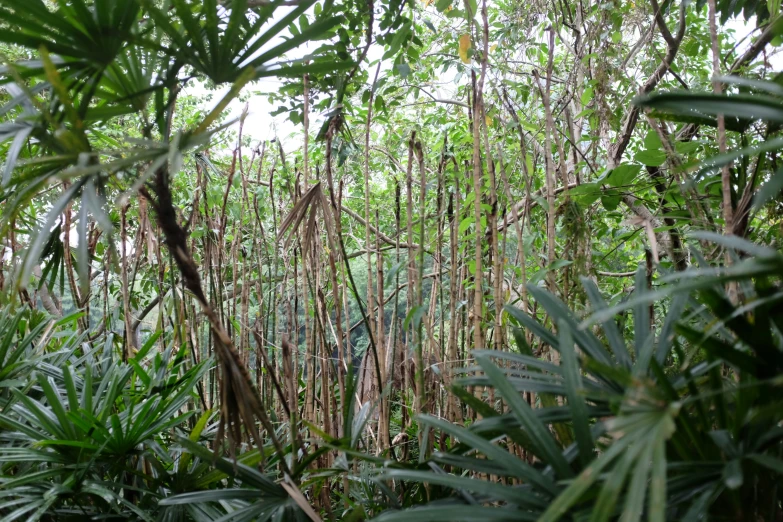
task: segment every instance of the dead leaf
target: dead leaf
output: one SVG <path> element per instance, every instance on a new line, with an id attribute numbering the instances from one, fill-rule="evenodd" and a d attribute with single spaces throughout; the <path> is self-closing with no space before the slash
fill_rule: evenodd
<path id="1" fill-rule="evenodd" d="M 471 39 L 469 34 L 462 34 L 459 39 L 459 55 L 463 63 L 468 64 L 470 63 L 470 59 L 468 56 L 468 50 L 471 49 Z"/>
<path id="2" fill-rule="evenodd" d="M 286 474 L 284 481 L 280 483 L 280 484 L 294 501 L 305 513 L 313 522 L 322 522 L 322 520 L 312 508 L 298 488 Z"/>

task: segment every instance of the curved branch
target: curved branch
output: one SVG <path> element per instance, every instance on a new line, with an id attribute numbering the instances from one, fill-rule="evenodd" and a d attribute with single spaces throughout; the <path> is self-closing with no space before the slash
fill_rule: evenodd
<path id="1" fill-rule="evenodd" d="M 734 73 L 754 60 L 783 28 L 783 16 L 780 16 L 767 25 L 759 37 L 741 56 L 736 59 L 728 70 L 728 74 Z M 677 139 L 683 141 L 688 141 L 694 137 L 699 129 L 699 124 L 691 123 L 684 126 L 677 135 Z"/>
<path id="2" fill-rule="evenodd" d="M 159 294 L 157 294 L 140 313 L 136 318 L 132 324 L 132 335 L 137 331 L 145 317 L 158 305 L 162 296 Z M 163 297 L 168 294 L 168 289 L 163 295 Z"/>
<path id="3" fill-rule="evenodd" d="M 497 229 L 499 232 L 504 230 L 508 225 L 512 224 L 521 217 L 520 212 L 527 208 L 532 208 L 538 204 L 535 198 L 538 197 L 542 197 L 543 189 L 541 189 L 530 195 L 530 198 L 525 198 L 519 201 L 511 207 L 507 216 L 502 223 L 499 223 Z M 578 183 L 570 183 L 566 186 L 562 186 L 554 188 L 554 194 L 558 194 L 566 190 L 578 186 Z"/>
<path id="4" fill-rule="evenodd" d="M 653 74 L 641 88 L 639 93 L 644 94 L 651 92 L 669 70 L 679 49 L 680 44 L 684 36 L 686 23 L 685 18 L 686 14 L 685 1 L 681 3 L 678 29 L 675 36 L 671 35 L 662 17 L 656 0 L 651 0 L 656 16 L 656 21 L 667 44 L 667 52 Z M 624 124 L 615 144 L 610 149 L 607 164 L 607 168 L 613 168 L 619 164 L 631 138 L 640 114 L 640 108 L 636 105 L 632 105 L 624 120 Z"/>
<path id="5" fill-rule="evenodd" d="M 748 49 L 745 53 L 734 61 L 728 72 L 731 74 L 755 59 L 783 28 L 783 16 L 780 16 L 767 25 L 759 37 Z"/>
<path id="6" fill-rule="evenodd" d="M 636 271 L 623 272 L 614 272 L 600 271 L 596 271 L 597 275 L 608 277 L 631 277 L 636 275 Z"/>
<path id="7" fill-rule="evenodd" d="M 416 85 L 411 85 L 409 84 L 406 86 L 418 89 L 425 94 L 435 102 L 440 103 L 454 105 L 468 109 L 469 105 L 466 103 L 458 100 L 444 99 L 437 98 L 430 93 L 424 89 Z"/>
<path id="8" fill-rule="evenodd" d="M 371 224 L 369 224 L 360 215 L 342 204 L 341 210 L 357 221 L 363 226 L 368 227 L 374 233 L 384 242 L 390 245 L 396 245 L 395 240 L 384 234 Z M 419 248 L 419 245 L 410 243 L 399 246 L 415 249 Z"/>

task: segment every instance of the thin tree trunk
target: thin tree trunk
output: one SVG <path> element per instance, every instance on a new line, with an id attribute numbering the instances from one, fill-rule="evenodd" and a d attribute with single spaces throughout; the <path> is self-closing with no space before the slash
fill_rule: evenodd
<path id="1" fill-rule="evenodd" d="M 459 178 L 459 172 L 455 169 L 454 181 L 455 185 L 453 194 L 450 195 L 450 208 L 453 197 L 453 212 L 451 216 L 450 235 L 450 264 L 449 315 L 450 325 L 447 361 L 445 368 L 446 384 L 450 387 L 454 380 L 454 376 L 459 366 L 458 357 L 459 326 L 460 322 L 457 310 L 457 305 L 461 291 L 460 265 L 461 265 L 458 246 L 459 234 L 459 224 L 461 220 L 461 209 L 460 205 L 461 193 Z M 453 422 L 462 423 L 461 409 L 454 394 L 448 393 L 446 418 Z"/>
<path id="2" fill-rule="evenodd" d="M 421 142 L 417 141 L 414 145 L 420 174 L 420 192 L 419 205 L 420 209 L 419 222 L 420 231 L 418 255 L 418 273 L 416 279 L 416 304 L 420 314 L 423 314 L 423 281 L 424 259 L 424 243 L 426 208 L 426 172 Z M 418 414 L 427 413 L 427 395 L 424 380 L 424 365 L 423 350 L 424 346 L 423 325 L 422 319 L 417 326 L 416 345 L 416 368 L 415 381 L 418 400 Z"/>
<path id="3" fill-rule="evenodd" d="M 549 55 L 545 88 L 541 89 L 540 82 L 539 87 L 542 95 L 546 118 L 545 142 L 546 178 L 547 224 L 547 261 L 550 268 L 546 276 L 550 292 L 556 292 L 555 274 L 551 267 L 555 260 L 555 221 L 556 213 L 554 193 L 555 183 L 554 162 L 551 150 L 552 145 L 551 141 L 554 130 L 554 121 L 552 116 L 550 100 L 554 52 L 554 32 L 550 26 L 549 31 Z M 538 74 L 534 71 L 537 83 L 539 81 Z"/>
<path id="4" fill-rule="evenodd" d="M 121 224 L 120 236 L 122 261 L 121 268 L 122 299 L 125 330 L 125 334 L 123 354 L 123 362 L 127 362 L 134 348 L 135 333 L 132 324 L 132 319 L 130 311 L 129 298 L 128 275 L 128 261 L 126 249 L 127 235 L 127 215 L 128 205 L 124 204 L 120 210 Z"/>
<path id="5" fill-rule="evenodd" d="M 409 246 L 413 243 L 413 214 L 412 175 L 412 171 L 414 159 L 414 149 L 415 131 L 408 142 L 408 159 L 406 177 L 406 192 L 407 200 L 406 204 L 407 228 L 406 240 Z M 415 293 L 416 269 L 414 253 L 411 248 L 408 248 L 408 273 L 407 275 L 408 283 L 406 307 L 406 317 L 410 317 L 411 312 L 415 305 Z M 406 394 L 411 388 L 410 375 L 407 352 L 402 360 L 405 373 L 405 390 Z M 413 337 L 413 325 L 409 323 L 408 328 L 406 328 L 406 340 L 405 344 L 408 349 L 413 345 L 415 341 Z M 418 413 L 420 409 L 418 390 L 414 390 L 414 411 Z"/>

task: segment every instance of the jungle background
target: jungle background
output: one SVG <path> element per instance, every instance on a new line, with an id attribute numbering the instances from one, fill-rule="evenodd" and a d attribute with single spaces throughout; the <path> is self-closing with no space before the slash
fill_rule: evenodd
<path id="1" fill-rule="evenodd" d="M 3 0 L 0 4 L 0 239 L 0 520 L 288 521 L 681 520 L 783 521 L 783 335 L 781 227 L 783 84 L 779 51 L 783 33 L 780 0 L 643 1 L 623 0 L 346 0 Z"/>

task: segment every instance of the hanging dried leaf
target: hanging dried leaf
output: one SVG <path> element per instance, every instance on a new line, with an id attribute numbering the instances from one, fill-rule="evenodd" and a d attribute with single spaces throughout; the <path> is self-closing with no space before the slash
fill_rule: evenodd
<path id="1" fill-rule="evenodd" d="M 317 206 L 322 202 L 321 183 L 317 183 L 304 194 L 281 224 L 277 239 L 279 241 L 285 236 L 287 231 L 292 230 L 296 230 L 310 210 L 309 218 L 306 222 L 307 226 L 305 230 L 305 244 L 310 246 L 310 241 L 314 236 L 315 217 Z M 293 237 L 293 233 L 287 237 L 284 249 L 287 249 Z"/>
<path id="2" fill-rule="evenodd" d="M 470 63 L 470 59 L 468 56 L 468 52 L 471 48 L 471 39 L 469 34 L 462 34 L 459 39 L 459 55 L 463 63 L 468 64 Z"/>

